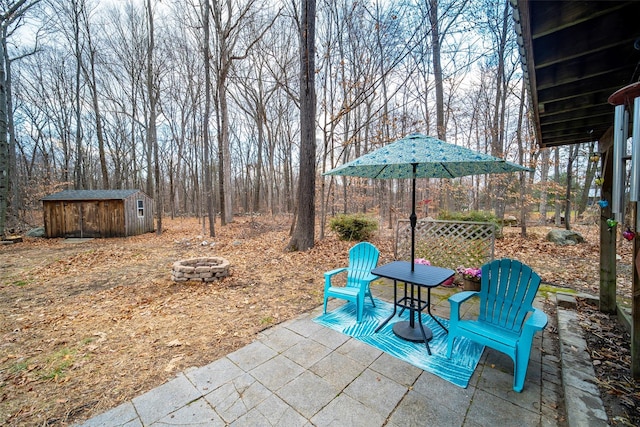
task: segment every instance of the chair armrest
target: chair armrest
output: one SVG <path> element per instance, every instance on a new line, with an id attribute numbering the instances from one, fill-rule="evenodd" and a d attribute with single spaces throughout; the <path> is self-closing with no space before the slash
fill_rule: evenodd
<path id="1" fill-rule="evenodd" d="M 523 326 L 521 338 L 523 342 L 531 343 L 536 332 L 541 331 L 544 329 L 548 321 L 548 317 L 542 310 L 534 308 L 532 313 L 525 321 Z"/>
<path id="2" fill-rule="evenodd" d="M 457 327 L 457 324 L 460 319 L 460 312 L 459 308 L 462 303 L 474 296 L 479 295 L 479 292 L 475 291 L 464 291 L 455 294 L 448 298 L 450 305 L 450 330 Z"/>
<path id="3" fill-rule="evenodd" d="M 452 295 L 448 299 L 451 305 L 455 304 L 458 305 L 464 302 L 470 298 L 474 296 L 479 294 L 481 292 L 475 291 L 463 291 Z"/>
<path id="4" fill-rule="evenodd" d="M 348 268 L 346 267 L 342 267 L 344 268 L 338 268 L 324 273 L 325 278 L 330 277 L 334 275 L 342 272 L 347 270 Z"/>
<path id="5" fill-rule="evenodd" d="M 379 279 L 379 276 L 374 275 L 369 273 L 361 279 L 365 281 L 367 282 L 370 282 L 374 280 Z"/>
<path id="6" fill-rule="evenodd" d="M 546 314 L 542 310 L 534 308 L 532 314 L 526 320 L 524 326 L 525 329 L 531 329 L 534 333 L 544 329 L 548 322 L 548 318 Z"/>
<path id="7" fill-rule="evenodd" d="M 324 274 L 325 280 L 325 288 L 324 286 L 325 293 L 328 290 L 331 285 L 331 277 L 335 275 L 348 270 L 347 266 L 342 268 L 340 268 L 325 272 Z"/>

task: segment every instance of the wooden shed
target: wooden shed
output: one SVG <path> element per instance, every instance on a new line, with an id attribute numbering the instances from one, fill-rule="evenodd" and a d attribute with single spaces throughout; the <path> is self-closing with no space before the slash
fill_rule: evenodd
<path id="1" fill-rule="evenodd" d="M 125 237 L 154 231 L 154 212 L 153 199 L 140 190 L 66 190 L 46 196 L 42 200 L 43 206 L 45 233 L 47 237 Z"/>

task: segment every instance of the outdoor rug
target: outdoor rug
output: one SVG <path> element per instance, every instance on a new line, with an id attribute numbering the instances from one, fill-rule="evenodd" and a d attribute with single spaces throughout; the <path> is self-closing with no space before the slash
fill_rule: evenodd
<path id="1" fill-rule="evenodd" d="M 463 337 L 456 338 L 451 359 L 446 358 L 447 344 L 447 334 L 428 314 L 422 313 L 422 322 L 432 330 L 433 338 L 429 343 L 432 355 L 429 355 L 424 343 L 417 343 L 404 340 L 396 336 L 392 330 L 394 323 L 409 319 L 409 310 L 405 310 L 403 314 L 399 316 L 400 308 L 395 315 L 378 333 L 373 333 L 379 324 L 391 315 L 393 311 L 393 304 L 376 299 L 374 309 L 367 300 L 362 320 L 359 324 L 356 320 L 355 304 L 347 303 L 332 311 L 314 318 L 314 322 L 364 342 L 399 359 L 440 377 L 462 388 L 466 388 L 485 347 Z M 448 320 L 437 317 L 439 321 L 448 328 Z"/>

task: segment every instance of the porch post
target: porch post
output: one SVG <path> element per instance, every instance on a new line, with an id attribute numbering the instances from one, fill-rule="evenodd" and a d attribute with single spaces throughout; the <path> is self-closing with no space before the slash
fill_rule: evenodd
<path id="1" fill-rule="evenodd" d="M 600 228 L 600 284 L 599 289 L 600 295 L 600 311 L 612 314 L 616 313 L 616 234 L 614 230 L 609 231 L 606 221 L 613 216 L 611 207 L 612 195 L 613 171 L 613 157 L 614 155 L 613 144 L 609 144 L 608 147 L 601 157 L 603 163 L 602 172 L 603 183 L 601 190 L 601 199 L 609 201 L 609 205 L 601 209 Z"/>

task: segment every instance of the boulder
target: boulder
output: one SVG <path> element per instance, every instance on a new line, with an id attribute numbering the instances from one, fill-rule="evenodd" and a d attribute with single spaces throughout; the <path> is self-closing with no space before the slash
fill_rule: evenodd
<path id="1" fill-rule="evenodd" d="M 45 237 L 45 231 L 44 227 L 40 227 L 36 228 L 30 230 L 25 234 L 29 237 Z"/>
<path id="2" fill-rule="evenodd" d="M 506 215 L 503 220 L 503 225 L 506 226 L 517 226 L 518 222 L 518 221 L 516 217 L 512 215 Z"/>
<path id="3" fill-rule="evenodd" d="M 547 240 L 554 243 L 558 245 L 575 245 L 579 243 L 583 243 L 584 239 L 582 235 L 574 231 L 570 230 L 551 230 L 547 235 Z"/>

